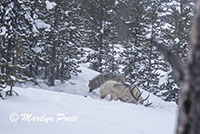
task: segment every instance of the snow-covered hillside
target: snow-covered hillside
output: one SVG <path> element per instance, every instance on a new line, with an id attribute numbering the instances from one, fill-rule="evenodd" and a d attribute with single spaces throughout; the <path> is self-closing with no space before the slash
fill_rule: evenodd
<path id="1" fill-rule="evenodd" d="M 40 86 L 31 86 L 29 85 L 21 87 L 15 87 L 14 90 L 18 92 L 20 96 L 7 97 L 4 101 L 0 100 L 0 107 L 1 111 L 0 118 L 0 134 L 57 134 L 67 134 L 65 133 L 74 134 L 113 134 L 171 134 L 175 133 L 177 105 L 173 103 L 166 103 L 159 98 L 153 95 L 151 95 L 149 100 L 153 103 L 152 107 L 145 107 L 141 105 L 128 104 L 118 101 L 108 101 L 99 99 L 99 94 L 97 89 L 94 93 L 88 93 L 88 81 L 99 73 L 88 69 L 87 66 L 83 65 L 79 68 L 83 71 L 78 76 L 74 76 L 70 81 L 64 84 L 58 84 L 54 87 L 50 88 L 44 84 L 40 84 Z M 144 96 L 148 95 L 145 91 Z"/>

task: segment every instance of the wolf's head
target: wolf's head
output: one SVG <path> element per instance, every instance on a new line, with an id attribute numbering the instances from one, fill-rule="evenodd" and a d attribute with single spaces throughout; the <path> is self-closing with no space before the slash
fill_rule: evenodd
<path id="1" fill-rule="evenodd" d="M 89 83 L 88 87 L 89 85 L 89 92 L 91 92 L 96 88 L 98 87 L 98 83 L 94 80 L 90 80 Z"/>

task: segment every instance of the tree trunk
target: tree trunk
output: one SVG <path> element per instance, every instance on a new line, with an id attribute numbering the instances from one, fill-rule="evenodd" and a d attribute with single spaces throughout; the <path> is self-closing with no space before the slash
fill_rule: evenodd
<path id="1" fill-rule="evenodd" d="M 192 43 L 189 54 L 186 68 L 186 72 L 184 81 L 182 85 L 183 88 L 182 93 L 180 99 L 181 99 L 179 113 L 178 123 L 177 134 L 200 134 L 200 0 L 198 0 L 196 4 L 196 13 L 193 26 L 192 29 L 192 37 L 191 39 Z"/>
<path id="2" fill-rule="evenodd" d="M 180 82 L 182 89 L 180 97 L 180 105 L 179 112 L 177 129 L 176 133 L 179 134 L 200 134 L 200 0 L 196 0 L 196 8 L 194 22 L 192 27 L 191 44 L 189 53 L 186 66 L 185 67 L 178 56 L 174 54 L 164 47 L 164 45 L 155 42 L 153 42 L 157 44 L 157 50 L 161 52 L 171 65 L 173 69 L 174 74 L 179 82 Z"/>
<path id="3" fill-rule="evenodd" d="M 99 35 L 100 33 L 99 38 L 99 42 L 98 40 L 99 44 L 99 50 L 98 61 L 98 65 L 97 69 L 99 72 L 103 72 L 102 67 L 102 56 L 103 42 L 103 29 L 104 31 L 103 27 L 104 29 L 103 24 L 103 18 L 104 20 L 103 11 L 103 1 L 102 0 L 100 1 L 101 3 L 100 4 L 101 8 L 100 6 L 101 10 L 99 22 Z"/>
<path id="4" fill-rule="evenodd" d="M 59 74 L 60 72 L 60 80 L 62 84 L 64 81 L 64 60 L 62 58 L 60 71 Z"/>
<path id="5" fill-rule="evenodd" d="M 50 73 L 49 84 L 50 86 L 54 86 L 55 85 L 55 81 L 56 75 L 55 77 L 56 65 L 56 56 L 57 52 L 56 48 L 58 45 L 57 46 L 58 42 L 58 37 L 57 33 L 53 34 L 52 33 L 52 38 L 55 38 L 55 41 L 54 39 L 52 46 L 53 44 L 51 52 L 52 52 L 52 53 L 50 61 Z M 54 19 L 55 17 L 54 21 L 54 25 L 56 30 L 58 30 L 57 24 L 58 20 L 57 11 L 58 13 L 58 5 L 60 4 L 59 1 L 59 0 L 54 1 L 58 4 L 55 6 Z"/>
<path id="6" fill-rule="evenodd" d="M 55 85 L 54 81 L 55 83 L 55 76 L 56 78 L 55 73 L 55 69 L 56 65 L 55 67 L 55 62 L 56 48 L 56 44 L 55 46 L 56 42 L 54 42 L 52 49 L 52 55 L 50 63 L 51 63 L 50 68 L 50 73 L 49 82 L 49 86 L 54 86 Z"/>

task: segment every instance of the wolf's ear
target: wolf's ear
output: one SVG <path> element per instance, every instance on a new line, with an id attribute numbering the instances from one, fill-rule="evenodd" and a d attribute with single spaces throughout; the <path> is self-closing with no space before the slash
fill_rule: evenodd
<path id="1" fill-rule="evenodd" d="M 89 80 L 88 87 L 91 87 L 91 83 L 92 85 L 91 81 L 92 80 Z"/>

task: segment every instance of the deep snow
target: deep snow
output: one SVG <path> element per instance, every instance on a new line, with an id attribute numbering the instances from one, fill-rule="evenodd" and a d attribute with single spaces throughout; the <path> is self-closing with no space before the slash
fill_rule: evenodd
<path id="1" fill-rule="evenodd" d="M 5 134 L 57 134 L 55 133 L 64 134 L 68 133 L 71 134 L 100 134 L 105 133 L 114 134 L 171 134 L 175 133 L 177 113 L 177 107 L 175 103 L 168 103 L 153 95 L 150 96 L 149 100 L 153 103 L 152 107 L 145 107 L 142 105 L 137 105 L 125 103 L 118 101 L 108 101 L 99 99 L 99 94 L 97 89 L 94 93 L 88 93 L 88 81 L 99 73 L 88 69 L 86 65 L 83 65 L 79 68 L 83 71 L 77 76 L 73 76 L 72 79 L 64 84 L 59 84 L 58 81 L 56 86 L 50 88 L 42 83 L 44 82 L 39 80 L 40 86 L 24 85 L 21 87 L 15 87 L 14 90 L 18 92 L 20 96 L 7 97 L 5 100 L 0 100 L 0 107 L 1 111 L 0 118 L 0 134 Z M 19 117 L 16 122 L 11 122 L 8 116 L 12 113 L 16 113 Z M 62 114 L 66 117 L 67 121 L 63 119 L 59 118 L 58 114 Z M 10 116 L 11 120 L 18 118 L 15 116 Z M 144 97 L 149 93 L 144 92 Z M 73 118 L 73 121 L 69 121 L 69 118 Z M 25 120 L 25 115 L 29 115 Z M 52 120 L 47 122 L 47 118 Z"/>

